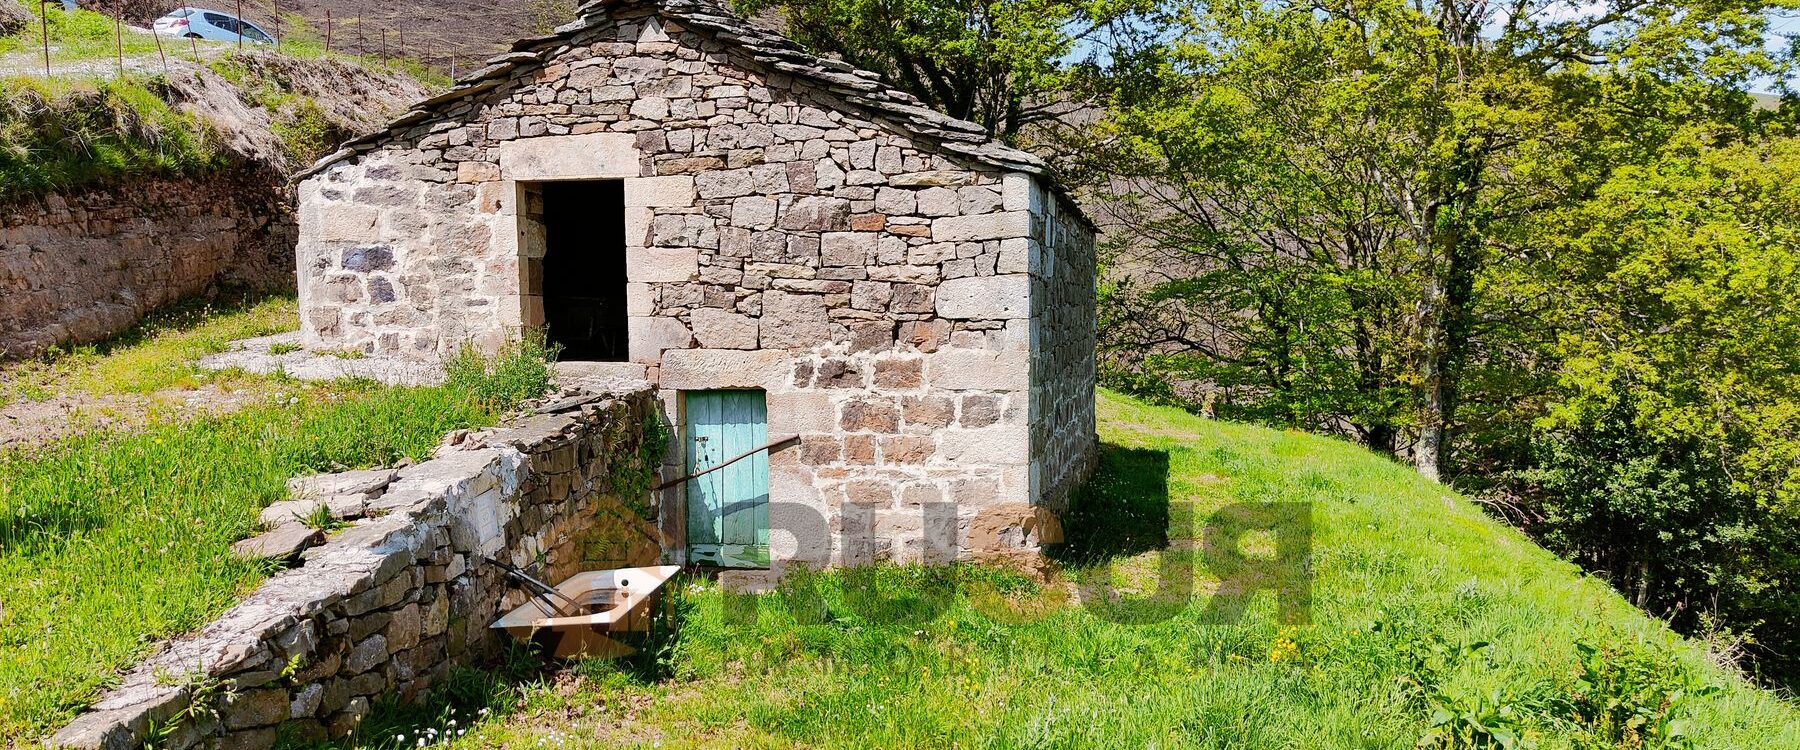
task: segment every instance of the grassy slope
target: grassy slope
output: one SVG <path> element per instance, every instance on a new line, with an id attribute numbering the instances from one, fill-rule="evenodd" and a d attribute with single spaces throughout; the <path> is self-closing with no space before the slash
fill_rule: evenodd
<path id="1" fill-rule="evenodd" d="M 118 670 L 144 656 L 159 639 L 193 629 L 215 616 L 265 576 L 262 564 L 233 559 L 226 551 L 231 542 L 251 535 L 259 508 L 283 497 L 288 477 L 336 468 L 391 464 L 404 456 L 422 458 L 452 429 L 493 422 L 495 410 L 473 404 L 467 393 L 496 385 L 476 376 L 468 388 L 391 389 L 353 383 L 318 386 L 236 374 L 205 376 L 192 363 L 235 337 L 292 329 L 292 300 L 275 299 L 216 310 L 196 304 L 167 311 L 119 341 L 45 361 L 16 365 L 0 379 L 14 395 L 137 392 L 209 384 L 254 394 L 254 405 L 227 415 L 195 418 L 179 409 L 148 415 L 148 424 L 124 433 L 90 433 L 39 449 L 0 451 L 0 747 L 41 736 L 75 715 Z"/>
<path id="2" fill-rule="evenodd" d="M 1475 708 L 1489 694 L 1518 715 L 1577 700 L 1577 641 L 1598 645 L 1610 669 L 1640 665 L 1670 685 L 1686 679 L 1716 686 L 1718 693 L 1685 700 L 1679 714 L 1699 748 L 1800 748 L 1800 710 L 1707 665 L 1699 647 L 1679 641 L 1609 591 L 1455 496 L 1402 467 L 1337 440 L 1201 419 L 1103 393 L 1100 407 L 1107 458 L 1083 523 L 1105 525 L 1085 552 L 1113 556 L 1112 579 L 1146 588 L 1155 556 L 1138 553 L 1168 518 L 1191 510 L 1203 517 L 1226 504 L 1272 500 L 1314 503 L 1316 577 L 1312 625 L 1284 628 L 1266 594 L 1235 624 L 1189 606 L 1168 621 L 1120 625 L 1098 608 L 1058 607 L 1054 594 L 1011 599 L 1034 617 L 989 617 L 964 597 L 943 613 L 900 622 L 850 605 L 839 574 L 821 577 L 831 616 L 824 624 L 798 624 L 781 597 L 762 597 L 755 627 L 726 624 L 726 598 L 710 583 L 684 585 L 685 628 L 664 659 L 637 665 L 580 664 L 525 687 L 500 688 L 467 672 L 427 713 L 398 713 L 365 726 L 360 745 L 415 747 L 421 725 L 458 747 L 772 746 L 1413 748 L 1430 732 L 1431 701 L 1411 687 L 1428 682 L 1449 705 Z M 1522 720 L 1523 739 L 1543 747 L 1633 747 L 1591 715 L 1562 720 Z M 997 576 L 967 569 L 951 574 L 899 569 L 878 577 L 892 594 L 917 593 L 948 574 L 978 592 Z M 1458 661 L 1442 657 L 1478 640 L 1493 645 Z M 1270 545 L 1251 536 L 1251 549 Z"/>
<path id="3" fill-rule="evenodd" d="M 36 20 L 10 36 L 0 36 L 0 201 L 13 201 L 44 193 L 108 184 L 131 177 L 201 175 L 247 160 L 288 172 L 311 163 L 350 138 L 376 127 L 431 90 L 449 85 L 447 77 L 410 60 L 379 61 L 328 53 L 317 34 L 302 24 L 286 28 L 279 54 L 267 47 L 251 47 L 238 57 L 235 44 L 158 37 L 147 32 L 119 31 L 112 17 L 86 9 L 67 14 L 55 3 L 48 6 L 52 80 L 43 80 L 40 52 L 45 32 Z M 241 117 L 245 105 L 267 114 Z M 234 92 L 241 101 L 227 101 L 221 92 Z"/>

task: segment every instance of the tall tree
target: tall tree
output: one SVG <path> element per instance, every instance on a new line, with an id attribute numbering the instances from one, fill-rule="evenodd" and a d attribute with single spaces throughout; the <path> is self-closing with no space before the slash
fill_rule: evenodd
<path id="1" fill-rule="evenodd" d="M 1151 312 L 1112 330 L 1121 347 L 1157 346 L 1176 376 L 1206 381 L 1257 411 L 1285 411 L 1295 423 L 1348 431 L 1373 446 L 1408 454 L 1422 474 L 1441 478 L 1470 366 L 1537 324 L 1481 302 L 1486 268 L 1518 250 L 1516 229 L 1524 218 L 1588 194 L 1614 166 L 1654 155 L 1680 122 L 1699 120 L 1735 130 L 1753 118 L 1743 83 L 1782 66 L 1763 47 L 1766 3 L 1614 0 L 1597 7 L 1551 2 L 1339 0 L 1298 4 L 1229 0 L 1193 6 L 1164 43 L 1119 61 L 1106 121 L 1088 151 L 1135 190 L 1116 190 L 1115 214 L 1135 238 L 1121 262 L 1155 281 L 1141 298 Z M 1182 336 L 1169 322 L 1204 329 L 1203 337 Z"/>
<path id="2" fill-rule="evenodd" d="M 1070 98 L 1078 75 L 1100 64 L 1109 35 L 1128 35 L 1145 30 L 1134 22 L 1156 9 L 1156 0 L 735 0 L 736 8 L 750 14 L 777 12 L 792 38 L 808 48 L 876 72 L 941 112 L 983 125 L 994 135 L 1012 140 L 1031 124 L 1052 120 L 1080 108 L 1080 101 Z"/>
<path id="3" fill-rule="evenodd" d="M 1752 648 L 1773 671 L 1800 676 L 1800 499 L 1800 305 L 1800 141 L 1786 137 L 1749 145 L 1710 146 L 1715 134 L 1703 132 L 1677 139 L 1654 164 L 1622 168 L 1589 200 L 1539 215 L 1530 230 L 1539 253 L 1534 274 L 1561 302 L 1554 315 L 1558 335 L 1546 350 L 1558 363 L 1552 396 L 1535 429 L 1536 466 L 1521 474 L 1526 526 L 1556 550 L 1612 581 L 1640 606 L 1686 630 L 1729 629 L 1752 636 Z"/>

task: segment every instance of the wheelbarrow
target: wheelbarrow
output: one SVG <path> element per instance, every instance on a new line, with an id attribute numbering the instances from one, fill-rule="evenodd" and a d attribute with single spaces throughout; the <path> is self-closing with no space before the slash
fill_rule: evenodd
<path id="1" fill-rule="evenodd" d="M 490 628 L 503 630 L 521 642 L 537 642 L 548 655 L 561 659 L 580 657 L 615 658 L 632 654 L 636 650 L 613 637 L 629 633 L 648 633 L 653 621 L 652 603 L 660 589 L 682 569 L 677 565 L 582 572 L 552 587 L 510 566 L 495 562 L 512 578 L 537 592 L 534 597 L 494 622 Z"/>

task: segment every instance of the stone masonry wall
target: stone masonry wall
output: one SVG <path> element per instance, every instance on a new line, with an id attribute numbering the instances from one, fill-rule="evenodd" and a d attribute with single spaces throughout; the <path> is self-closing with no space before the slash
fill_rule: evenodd
<path id="1" fill-rule="evenodd" d="M 52 194 L 0 207 L 0 359 L 33 356 L 54 345 L 93 342 L 124 330 L 156 308 L 225 284 L 270 290 L 293 288 L 292 249 L 297 232 L 279 179 L 254 170 L 240 169 L 192 179 L 149 179 L 67 195 Z"/>
<path id="2" fill-rule="evenodd" d="M 307 345 L 434 358 L 469 341 L 493 349 L 541 320 L 531 275 L 543 249 L 531 198 L 534 183 L 566 179 L 622 179 L 625 185 L 631 360 L 660 386 L 671 414 L 680 414 L 680 391 L 752 387 L 768 392 L 770 436 L 800 435 L 802 446 L 771 456 L 771 500 L 818 509 L 829 520 L 830 542 L 776 540 L 775 556 L 845 563 L 872 557 L 917 560 L 931 550 L 964 550 L 976 515 L 986 509 L 1036 504 L 1031 468 L 1031 332 L 1033 194 L 1040 214 L 1063 200 L 1038 188 L 1036 178 L 953 158 L 849 107 L 810 78 L 769 69 L 730 45 L 639 8 L 626 8 L 545 55 L 545 62 L 449 109 L 374 152 L 330 166 L 301 185 L 300 279 Z M 927 504 L 956 503 L 956 515 L 927 523 Z M 1075 374 L 1070 347 L 1048 368 Z M 682 500 L 670 496 L 664 502 L 675 533 Z M 848 536 L 874 540 L 852 552 L 836 541 Z M 1041 289 L 1075 298 L 1074 287 L 1047 283 Z"/>
<path id="3" fill-rule="evenodd" d="M 152 727 L 174 728 L 162 747 L 266 750 L 280 737 L 306 743 L 350 733 L 380 696 L 417 697 L 443 678 L 453 664 L 478 663 L 495 655 L 506 637 L 488 626 L 526 598 L 480 558 L 492 556 L 559 582 L 577 571 L 656 564 L 661 551 L 638 528 L 635 545 L 593 538 L 634 524 L 632 508 L 645 507 L 644 498 L 620 499 L 612 492 L 612 478 L 647 471 L 639 456 L 646 420 L 662 418 L 646 388 L 563 403 L 576 411 L 548 414 L 466 437 L 431 460 L 402 470 L 367 506 L 372 516 L 306 553 L 304 565 L 269 578 L 255 592 L 198 633 L 174 642 L 124 675 L 122 683 L 52 739 L 53 747 L 136 750 L 147 745 Z M 204 685 L 228 687 L 230 697 L 190 711 L 195 692 Z"/>
<path id="4" fill-rule="evenodd" d="M 1097 259 L 1095 234 L 1089 222 L 1052 197 L 1035 193 L 1032 202 L 1032 296 L 1031 429 L 1034 493 L 1045 506 L 1057 512 L 1066 510 L 1071 491 L 1089 476 L 1097 461 L 1097 431 L 1095 403 L 1097 327 L 1096 290 Z"/>

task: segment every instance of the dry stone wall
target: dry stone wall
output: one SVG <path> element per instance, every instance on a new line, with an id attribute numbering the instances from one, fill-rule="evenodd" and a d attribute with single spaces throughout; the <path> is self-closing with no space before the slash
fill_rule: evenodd
<path id="1" fill-rule="evenodd" d="M 125 674 L 121 684 L 53 738 L 53 747 L 121 750 L 147 747 L 265 750 L 280 738 L 299 743 L 344 736 L 357 726 L 379 697 L 415 698 L 441 681 L 454 664 L 479 663 L 495 655 L 504 637 L 489 629 L 490 622 L 525 600 L 483 557 L 500 559 L 558 582 L 579 571 L 656 564 L 660 555 L 642 496 L 618 497 L 622 487 L 643 491 L 650 467 L 644 465 L 645 425 L 662 417 L 646 385 L 609 394 L 574 397 L 554 407 L 572 411 L 543 414 L 500 429 L 460 436 L 433 460 L 400 470 L 392 482 L 359 502 L 370 517 L 305 553 L 305 564 L 266 580 L 253 594 L 195 635 L 178 640 Z"/>
<path id="2" fill-rule="evenodd" d="M 0 209 L 0 359 L 33 356 L 54 345 L 95 341 L 124 330 L 155 308 L 225 285 L 262 289 L 292 289 L 292 262 L 296 230 L 279 178 L 245 167 L 195 179 L 146 179 L 67 195 L 53 194 L 12 203 Z"/>

